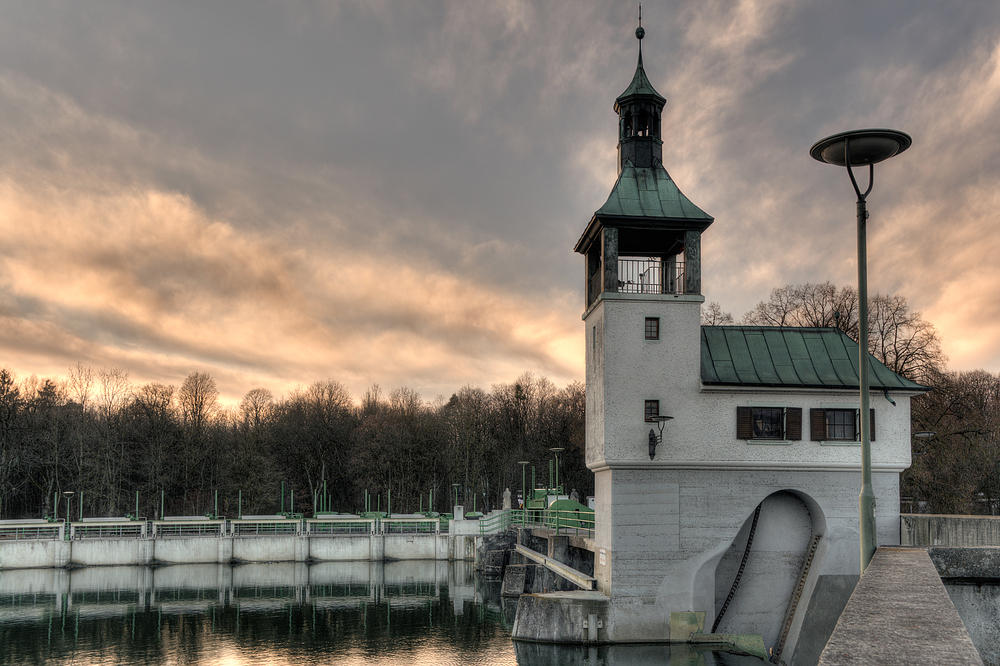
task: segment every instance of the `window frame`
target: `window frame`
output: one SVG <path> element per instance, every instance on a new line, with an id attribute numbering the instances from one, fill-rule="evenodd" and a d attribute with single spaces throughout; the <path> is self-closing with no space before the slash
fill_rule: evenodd
<path id="1" fill-rule="evenodd" d="M 781 442 L 800 441 L 802 437 L 802 408 L 764 402 L 737 407 L 737 439 L 753 442 Z M 755 413 L 763 410 L 774 411 L 780 410 L 781 426 L 780 437 L 770 437 L 754 436 Z"/>
<path id="2" fill-rule="evenodd" d="M 660 413 L 659 409 L 660 401 L 655 399 L 646 399 L 644 402 L 644 422 L 655 422 Z M 653 408 L 651 412 L 651 407 Z"/>
<path id="3" fill-rule="evenodd" d="M 810 409 L 810 428 L 812 441 L 829 442 L 834 444 L 857 443 L 861 442 L 860 413 L 860 407 L 856 405 L 829 404 Z M 831 413 L 851 413 L 854 420 L 854 434 L 853 438 L 831 436 L 831 424 L 830 419 Z M 875 408 L 871 407 L 869 411 L 869 441 L 876 442 L 876 431 Z"/>
<path id="4" fill-rule="evenodd" d="M 660 317 L 645 317 L 644 324 L 644 340 L 651 341 L 660 340 Z M 655 330 L 651 332 L 651 323 Z"/>

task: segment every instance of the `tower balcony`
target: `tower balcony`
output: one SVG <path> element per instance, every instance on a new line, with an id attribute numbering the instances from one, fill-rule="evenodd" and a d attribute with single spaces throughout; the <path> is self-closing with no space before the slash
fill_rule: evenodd
<path id="1" fill-rule="evenodd" d="M 616 291 L 620 293 L 651 294 L 686 294 L 685 263 L 669 258 L 665 259 L 655 258 L 618 258 L 617 263 L 617 280 L 611 284 L 618 288 L 602 289 L 603 272 L 599 271 L 592 275 L 589 282 L 588 304 L 593 303 L 603 291 Z"/>

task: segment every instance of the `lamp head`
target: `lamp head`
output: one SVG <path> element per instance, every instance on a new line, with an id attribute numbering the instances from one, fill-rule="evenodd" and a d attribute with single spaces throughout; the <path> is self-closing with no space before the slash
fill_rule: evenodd
<path id="1" fill-rule="evenodd" d="M 822 139 L 812 146 L 809 154 L 816 160 L 837 166 L 847 166 L 848 142 L 850 157 L 850 166 L 860 166 L 878 163 L 905 151 L 912 143 L 911 137 L 903 132 L 887 129 L 865 129 L 839 133 Z"/>

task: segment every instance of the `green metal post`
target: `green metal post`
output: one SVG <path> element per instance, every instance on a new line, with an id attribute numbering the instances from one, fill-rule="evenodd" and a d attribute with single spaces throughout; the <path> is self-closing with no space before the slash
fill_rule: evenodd
<path id="1" fill-rule="evenodd" d="M 861 569 L 863 573 L 874 555 L 877 545 L 875 509 L 876 501 L 872 486 L 870 428 L 870 388 L 868 352 L 867 260 L 866 239 L 866 226 L 867 214 L 865 197 L 859 194 L 857 209 L 858 266 L 859 296 L 859 363 L 860 393 L 860 410 L 859 419 L 862 461 L 862 488 L 859 496 L 860 542 Z"/>
<path id="2" fill-rule="evenodd" d="M 80 492 L 79 503 L 79 519 L 81 523 L 83 519 L 83 502 L 84 492 L 82 491 Z"/>
<path id="3" fill-rule="evenodd" d="M 165 491 L 161 489 L 161 507 L 159 520 L 164 520 L 165 504 Z"/>
<path id="4" fill-rule="evenodd" d="M 238 519 L 242 519 L 242 491 L 241 488 L 238 492 Z"/>
<path id="5" fill-rule="evenodd" d="M 214 509 L 213 518 L 217 518 L 219 514 L 218 511 L 218 491 L 216 488 L 214 495 Z"/>
<path id="6" fill-rule="evenodd" d="M 289 498 L 290 496 L 290 513 L 294 515 L 294 491 L 290 489 Z"/>
<path id="7" fill-rule="evenodd" d="M 135 517 L 138 518 L 139 516 L 139 491 L 136 491 L 135 510 Z"/>
<path id="8" fill-rule="evenodd" d="M 387 494 L 388 492 L 387 501 L 387 510 L 386 514 L 391 516 L 391 489 L 388 489 Z"/>
<path id="9" fill-rule="evenodd" d="M 280 509 L 279 513 L 283 514 L 284 512 L 285 487 L 284 481 L 281 481 L 281 497 L 279 505 Z"/>

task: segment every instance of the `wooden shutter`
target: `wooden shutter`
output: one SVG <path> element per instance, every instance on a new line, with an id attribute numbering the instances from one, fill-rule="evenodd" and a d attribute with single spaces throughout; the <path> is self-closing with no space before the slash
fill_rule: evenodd
<path id="1" fill-rule="evenodd" d="M 802 408 L 788 407 L 785 411 L 785 439 L 792 441 L 802 440 Z"/>
<path id="2" fill-rule="evenodd" d="M 810 433 L 812 441 L 821 441 L 826 439 L 826 410 L 822 408 L 810 408 Z"/>
<path id="3" fill-rule="evenodd" d="M 737 439 L 753 439 L 752 422 L 752 407 L 747 407 L 737 406 Z"/>

